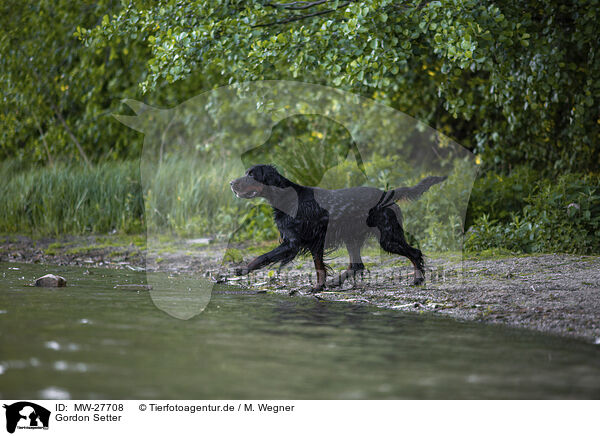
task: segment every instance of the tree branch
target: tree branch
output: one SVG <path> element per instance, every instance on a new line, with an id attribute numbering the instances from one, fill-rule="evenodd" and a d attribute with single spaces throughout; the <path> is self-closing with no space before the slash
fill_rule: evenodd
<path id="1" fill-rule="evenodd" d="M 307 9 L 311 7 L 325 3 L 329 0 L 318 0 L 313 2 L 303 1 L 296 1 L 289 3 L 281 4 L 271 3 L 267 3 L 267 6 L 289 10 L 300 10 Z M 299 4 L 301 6 L 295 6 Z"/>
<path id="2" fill-rule="evenodd" d="M 54 103 L 46 88 L 44 86 L 45 93 L 47 98 L 47 102 L 50 106 L 58 119 L 61 123 L 69 136 L 76 146 L 80 154 L 88 167 L 90 167 L 91 163 L 81 145 L 70 128 L 69 127 L 60 110 Z M 26 54 L 25 57 L 29 63 L 32 71 L 40 84 L 45 82 L 41 77 L 30 58 Z"/>
<path id="3" fill-rule="evenodd" d="M 31 113 L 33 117 L 37 127 L 48 158 L 49 163 L 52 168 L 54 165 L 52 157 L 50 153 L 49 148 L 47 142 L 45 138 L 45 134 L 38 120 L 38 119 L 33 111 L 31 111 Z"/>
<path id="4" fill-rule="evenodd" d="M 65 119 L 60 111 L 53 102 L 49 101 L 50 105 L 55 113 L 60 122 L 61 122 L 67 133 L 75 144 L 80 154 L 88 167 L 90 167 L 91 163 L 84 150 L 72 131 L 67 124 Z"/>
<path id="5" fill-rule="evenodd" d="M 267 23 L 253 25 L 252 28 L 262 27 L 266 27 L 276 25 L 284 24 L 301 20 L 334 12 L 349 5 L 353 0 L 349 0 L 341 4 L 335 9 L 328 9 L 308 14 L 297 15 L 293 16 L 280 20 Z M 322 2 L 319 3 L 315 2 L 312 3 L 318 4 L 325 3 L 325 1 L 318 0 Z"/>

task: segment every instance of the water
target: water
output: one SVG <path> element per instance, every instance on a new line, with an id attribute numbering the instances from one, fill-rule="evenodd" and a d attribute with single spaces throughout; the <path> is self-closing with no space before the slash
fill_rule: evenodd
<path id="1" fill-rule="evenodd" d="M 85 269 L 1 263 L 0 268 L 0 399 L 62 398 L 89 399 L 213 398 L 217 399 L 274 398 L 306 399 L 411 398 L 600 398 L 600 347 L 582 342 L 520 330 L 339 303 L 324 303 L 303 298 L 271 295 L 215 294 L 204 313 L 186 322 L 171 317 L 155 308 L 147 291 L 130 291 L 112 288 L 119 283 L 144 283 L 144 273 L 94 269 L 86 276 Z M 65 276 L 70 284 L 67 288 L 49 289 L 25 287 L 27 283 L 49 271 Z"/>

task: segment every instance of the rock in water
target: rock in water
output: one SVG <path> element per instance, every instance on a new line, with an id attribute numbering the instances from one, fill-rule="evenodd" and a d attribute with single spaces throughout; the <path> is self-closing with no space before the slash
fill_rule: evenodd
<path id="1" fill-rule="evenodd" d="M 35 286 L 42 287 L 65 287 L 67 282 L 63 277 L 52 274 L 48 274 L 35 280 Z"/>

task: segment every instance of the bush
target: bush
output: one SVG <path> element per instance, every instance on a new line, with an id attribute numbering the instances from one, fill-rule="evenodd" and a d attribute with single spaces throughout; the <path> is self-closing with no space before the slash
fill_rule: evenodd
<path id="1" fill-rule="evenodd" d="M 467 232 L 465 248 L 469 251 L 479 251 L 492 248 L 504 248 L 515 252 L 530 253 L 539 252 L 596 253 L 600 252 L 600 175 L 565 174 L 556 180 L 542 179 L 526 187 L 531 189 L 529 195 L 524 195 L 524 205 L 520 211 L 511 210 L 508 219 L 504 218 L 492 206 L 491 213 L 481 214 Z M 475 205 L 471 210 L 481 210 L 488 204 L 500 204 L 497 198 L 502 198 L 508 188 L 503 186 L 498 197 L 492 199 L 494 193 L 490 191 L 490 198 L 484 202 Z"/>
<path id="2" fill-rule="evenodd" d="M 521 212 L 527 203 L 526 199 L 539 179 L 539 174 L 527 167 L 518 167 L 508 175 L 501 175 L 494 172 L 489 172 L 477 178 L 472 190 L 468 207 L 465 228 L 471 227 L 477 218 L 487 215 L 488 220 L 497 221 L 505 223 L 510 221 L 513 215 Z"/>

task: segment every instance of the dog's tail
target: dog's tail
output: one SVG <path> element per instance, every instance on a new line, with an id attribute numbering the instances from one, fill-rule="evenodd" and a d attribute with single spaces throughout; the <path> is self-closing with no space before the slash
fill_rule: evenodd
<path id="1" fill-rule="evenodd" d="M 385 208 L 397 201 L 412 201 L 417 199 L 421 196 L 434 185 L 438 184 L 446 180 L 447 176 L 439 177 L 441 176 L 428 176 L 422 180 L 416 185 L 412 187 L 403 187 L 384 192 L 375 208 Z"/>

